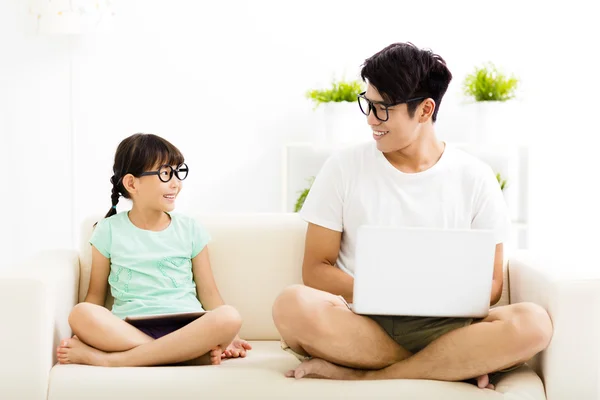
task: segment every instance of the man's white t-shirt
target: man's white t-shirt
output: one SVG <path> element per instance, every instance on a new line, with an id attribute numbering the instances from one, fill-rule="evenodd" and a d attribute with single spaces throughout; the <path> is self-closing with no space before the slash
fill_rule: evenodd
<path id="1" fill-rule="evenodd" d="M 447 144 L 438 162 L 427 170 L 417 173 L 404 173 L 395 168 L 376 147 L 375 142 L 339 150 L 325 162 L 314 182 L 299 215 L 308 222 L 333 230 L 342 232 L 341 245 L 337 263 L 338 267 L 352 276 L 354 272 L 357 229 L 364 224 L 384 226 L 417 227 L 457 229 L 492 229 L 495 233 L 497 243 L 506 242 L 510 223 L 509 215 L 503 195 L 495 175 L 490 166 L 470 154 Z"/>

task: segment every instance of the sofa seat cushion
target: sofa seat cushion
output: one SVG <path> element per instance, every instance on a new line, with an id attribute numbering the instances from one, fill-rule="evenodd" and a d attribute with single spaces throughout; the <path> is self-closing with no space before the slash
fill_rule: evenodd
<path id="1" fill-rule="evenodd" d="M 52 368 L 48 396 L 49 400 L 85 400 L 184 399 L 282 399 L 371 398 L 468 400 L 473 399 L 516 399 L 538 400 L 545 399 L 543 386 L 539 377 L 529 368 L 525 366 L 498 378 L 496 391 L 478 389 L 472 384 L 421 380 L 354 381 L 336 381 L 307 379 L 297 380 L 284 377 L 284 372 L 297 366 L 299 362 L 295 357 L 281 350 L 279 341 L 252 341 L 253 349 L 245 359 L 225 360 L 220 366 L 183 366 L 132 368 L 109 368 L 74 365 L 56 365 Z"/>

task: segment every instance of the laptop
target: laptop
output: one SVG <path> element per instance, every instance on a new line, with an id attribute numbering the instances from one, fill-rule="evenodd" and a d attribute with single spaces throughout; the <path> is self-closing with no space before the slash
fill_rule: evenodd
<path id="1" fill-rule="evenodd" d="M 484 318 L 489 313 L 496 244 L 492 230 L 408 228 L 369 226 L 361 226 L 358 230 L 356 251 L 353 304 L 351 308 L 356 314 L 376 315 Z"/>

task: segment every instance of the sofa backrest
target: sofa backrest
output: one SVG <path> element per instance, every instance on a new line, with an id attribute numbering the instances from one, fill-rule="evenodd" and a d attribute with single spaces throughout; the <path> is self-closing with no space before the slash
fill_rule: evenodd
<path id="1" fill-rule="evenodd" d="M 241 314 L 244 321 L 240 335 L 249 340 L 276 340 L 280 338 L 272 320 L 272 304 L 279 293 L 286 287 L 295 283 L 302 283 L 301 274 L 306 229 L 307 225 L 297 214 L 287 213 L 276 214 L 204 215 L 194 216 L 210 232 L 212 239 L 208 247 L 213 272 L 220 292 L 225 302 L 235 307 Z M 83 301 L 88 291 L 91 266 L 91 247 L 88 242 L 92 232 L 93 224 L 102 217 L 86 219 L 82 228 L 81 244 L 79 301 Z M 509 282 L 505 267 L 505 274 L 503 295 L 498 305 L 508 304 Z M 107 308 L 111 309 L 113 300 L 109 293 L 106 304 Z"/>

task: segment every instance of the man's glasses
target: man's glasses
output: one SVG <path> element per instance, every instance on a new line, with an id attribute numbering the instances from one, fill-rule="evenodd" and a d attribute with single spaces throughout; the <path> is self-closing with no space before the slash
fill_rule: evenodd
<path id="1" fill-rule="evenodd" d="M 188 166 L 184 162 L 176 168 L 174 168 L 170 165 L 164 165 L 160 167 L 158 171 L 150 171 L 141 173 L 140 176 L 157 175 L 162 182 L 169 182 L 174 174 L 181 182 L 187 177 L 189 170 Z"/>
<path id="2" fill-rule="evenodd" d="M 358 95 L 358 103 L 361 110 L 364 115 L 368 116 L 372 110 L 377 120 L 384 122 L 389 119 L 389 115 L 388 108 L 398 105 L 415 101 L 424 99 L 427 97 L 421 97 L 413 98 L 395 103 L 391 104 L 387 104 L 382 102 L 373 102 L 369 100 L 365 97 L 365 92 L 363 92 Z"/>

